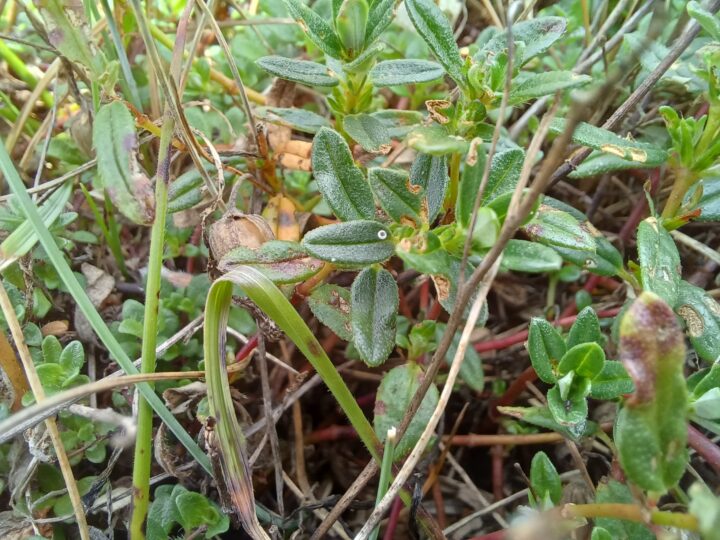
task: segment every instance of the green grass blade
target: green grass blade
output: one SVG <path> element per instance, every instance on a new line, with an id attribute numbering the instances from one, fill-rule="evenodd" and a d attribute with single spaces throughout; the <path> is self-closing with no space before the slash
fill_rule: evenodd
<path id="1" fill-rule="evenodd" d="M 41 217 L 37 208 L 30 198 L 3 144 L 0 149 L 0 170 L 8 181 L 11 190 L 17 198 L 26 216 L 55 269 L 78 306 L 90 323 L 95 332 L 115 360 L 127 374 L 136 374 L 138 371 L 109 329 L 91 302 L 85 291 L 76 278 Z M 140 383 L 137 388 L 161 419 L 204 469 L 211 473 L 212 471 L 208 457 L 179 423 L 156 394 L 148 383 Z"/>
<path id="2" fill-rule="evenodd" d="M 33 230 L 33 227 L 29 220 L 24 220 L 0 245 L 0 271 L 4 270 L 17 259 L 21 257 L 30 251 L 38 241 L 38 237 Z M 68 200 L 71 193 L 71 183 L 65 183 L 56 190 L 39 209 L 38 212 L 45 226 L 49 228 L 59 216 Z"/>

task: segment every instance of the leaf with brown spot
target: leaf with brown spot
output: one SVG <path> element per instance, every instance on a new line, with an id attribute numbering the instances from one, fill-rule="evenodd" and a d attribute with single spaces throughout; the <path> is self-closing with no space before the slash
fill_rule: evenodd
<path id="1" fill-rule="evenodd" d="M 720 307 L 715 299 L 704 290 L 685 281 L 680 281 L 676 306 L 675 310 L 685 322 L 688 335 L 694 349 L 701 358 L 709 362 L 714 362 L 720 355 Z"/>
<path id="2" fill-rule="evenodd" d="M 94 177 L 94 187 L 106 189 L 113 203 L 125 217 L 140 225 L 151 225 L 155 216 L 155 205 L 153 184 L 140 166 L 137 157 L 138 143 L 134 119 L 124 104 L 116 100 L 99 108 L 93 127 L 93 144 L 96 153 L 99 175 Z"/>
<path id="3" fill-rule="evenodd" d="M 621 464 L 628 478 L 643 489 L 661 494 L 676 485 L 684 473 L 688 458 L 686 446 L 688 397 L 683 372 L 685 353 L 684 338 L 674 313 L 660 297 L 650 292 L 643 292 L 631 305 L 620 322 L 620 357 L 637 390 L 624 404 L 617 417 L 614 433 Z"/>

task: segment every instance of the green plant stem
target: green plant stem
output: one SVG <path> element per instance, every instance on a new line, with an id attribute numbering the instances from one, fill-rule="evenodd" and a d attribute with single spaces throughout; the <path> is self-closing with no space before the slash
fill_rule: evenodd
<path id="1" fill-rule="evenodd" d="M 678 170 L 671 192 L 666 202 L 662 212 L 662 219 L 670 219 L 676 216 L 681 206 L 685 196 L 688 190 L 697 180 L 696 176 L 689 171 L 685 170 Z"/>
<path id="2" fill-rule="evenodd" d="M 670 512 L 655 510 L 648 512 L 638 505 L 617 503 L 594 503 L 577 505 L 569 504 L 563 507 L 562 514 L 566 517 L 580 517 L 592 519 L 597 518 L 611 518 L 642 523 L 647 523 L 678 528 L 690 531 L 698 531 L 698 522 L 696 517 L 690 514 Z"/>
<path id="3" fill-rule="evenodd" d="M 24 61 L 15 54 L 15 52 L 10 49 L 4 41 L 0 39 L 0 56 L 6 61 L 13 72 L 32 89 L 34 89 L 37 83 L 37 79 L 35 77 L 27 67 Z M 46 91 L 42 91 L 41 98 L 46 107 L 52 107 L 53 101 L 52 95 Z"/>
<path id="4" fill-rule="evenodd" d="M 158 172 L 155 188 L 155 219 L 152 226 L 146 290 L 142 348 L 141 373 L 145 374 L 154 373 L 156 366 L 156 348 L 161 278 L 167 209 L 170 149 L 175 124 L 171 114 L 166 114 L 161 133 L 158 160 Z M 152 441 L 153 411 L 150 405 L 144 398 L 140 397 L 138 405 L 137 430 L 133 474 L 133 491 L 132 516 L 130 526 L 130 538 L 144 539 L 144 525 L 149 503 L 149 484 L 152 456 Z"/>
<path id="5" fill-rule="evenodd" d="M 396 435 L 396 431 L 394 427 L 388 430 L 381 464 L 376 501 L 376 505 L 378 505 L 387 492 L 392 476 L 392 466 L 394 458 Z M 376 540 L 379 534 L 380 528 L 378 525 L 372 532 L 367 540 Z"/>
<path id="6" fill-rule="evenodd" d="M 450 159 L 450 167 L 449 176 L 450 180 L 447 194 L 444 203 L 445 209 L 451 208 L 455 205 L 459 188 L 460 168 L 462 157 L 460 153 L 453 153 Z"/>

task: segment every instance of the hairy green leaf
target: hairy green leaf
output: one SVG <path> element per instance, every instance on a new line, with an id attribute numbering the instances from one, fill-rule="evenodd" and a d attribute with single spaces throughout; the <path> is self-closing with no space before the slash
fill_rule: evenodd
<path id="1" fill-rule="evenodd" d="M 519 82 L 513 82 L 508 100 L 508 105 L 518 105 L 527 101 L 540 97 L 553 94 L 560 91 L 585 85 L 593 79 L 589 76 L 585 75 L 579 75 L 569 71 L 550 71 L 531 75 Z"/>
<path id="2" fill-rule="evenodd" d="M 434 81 L 440 79 L 444 76 L 445 71 L 442 66 L 434 62 L 425 60 L 399 59 L 397 60 L 388 60 L 380 62 L 374 66 L 369 75 L 374 86 L 381 87 L 423 83 Z"/>
<path id="3" fill-rule="evenodd" d="M 321 64 L 310 61 L 293 59 L 279 56 L 265 56 L 255 62 L 263 69 L 269 73 L 280 78 L 310 86 L 327 87 L 332 87 L 338 85 L 339 81 L 327 67 Z"/>
<path id="4" fill-rule="evenodd" d="M 445 15 L 432 0 L 405 0 L 405 5 L 410 18 L 418 32 L 428 45 L 433 53 L 443 66 L 447 72 L 461 87 L 465 85 L 465 77 L 463 71 L 463 62 L 458 49 L 452 29 Z"/>
<path id="5" fill-rule="evenodd" d="M 394 253 L 394 244 L 386 227 L 379 222 L 363 220 L 357 220 L 344 223 L 327 225 L 313 230 L 306 234 L 303 240 L 303 245 L 310 254 L 322 260 L 328 261 L 338 265 L 364 265 L 383 261 L 391 257 Z"/>
<path id="6" fill-rule="evenodd" d="M 376 152 L 385 153 L 390 150 L 389 144 L 391 140 L 390 136 L 383 122 L 371 115 L 364 113 L 344 116 L 343 125 L 346 133 L 361 145 L 363 149 L 369 152 Z"/>
<path id="7" fill-rule="evenodd" d="M 377 167 L 368 170 L 368 180 L 373 193 L 385 212 L 396 222 L 405 224 L 410 223 L 417 226 L 426 221 L 426 216 L 423 216 L 422 199 L 424 194 L 421 187 L 411 184 L 408 174 L 403 171 Z"/>
<path id="8" fill-rule="evenodd" d="M 375 207 L 371 190 L 367 183 L 361 170 L 355 165 L 349 147 L 341 135 L 329 128 L 321 128 L 314 138 L 312 152 L 312 164 L 314 177 L 320 190 L 335 214 L 342 220 L 374 219 L 375 214 Z"/>
<path id="9" fill-rule="evenodd" d="M 353 283 L 351 291 L 351 322 L 354 338 L 354 342 L 362 360 L 371 367 L 379 366 L 384 362 L 393 350 L 395 342 L 396 324 L 399 301 L 397 284 L 392 276 L 387 270 L 368 267 L 357 276 Z"/>
<path id="10" fill-rule="evenodd" d="M 557 379 L 555 373 L 556 367 L 565 354 L 567 350 L 564 340 L 560 334 L 549 322 L 544 319 L 538 318 L 533 318 L 530 323 L 527 347 L 531 362 L 540 379 L 549 384 L 555 383 Z"/>
<path id="11" fill-rule="evenodd" d="M 311 295 L 307 299 L 308 305 L 316 318 L 323 324 L 329 328 L 342 339 L 349 342 L 353 340 L 351 321 L 351 300 L 350 293 L 346 288 L 331 284 L 323 284 L 312 291 Z"/>
<path id="12" fill-rule="evenodd" d="M 676 305 L 678 290 L 681 279 L 681 263 L 679 253 L 671 236 L 657 220 L 656 218 L 650 217 L 641 222 L 637 231 L 637 246 L 640 265 L 640 276 L 643 289 L 655 293 L 672 306 Z"/>
<path id="13" fill-rule="evenodd" d="M 562 258 L 552 248 L 536 243 L 518 239 L 511 239 L 503 250 L 501 268 L 505 270 L 533 273 L 540 273 L 558 271 L 562 265 Z"/>
<path id="14" fill-rule="evenodd" d="M 694 349 L 701 358 L 709 362 L 715 362 L 720 356 L 720 306 L 716 300 L 704 290 L 681 279 L 678 286 L 678 294 L 675 306 L 675 312 L 682 317 L 686 325 L 687 333 Z"/>
<path id="15" fill-rule="evenodd" d="M 318 14 L 300 0 L 284 0 L 290 14 L 300 25 L 308 37 L 325 53 L 331 57 L 339 59 L 342 55 L 342 46 L 331 25 Z"/>
<path id="16" fill-rule="evenodd" d="M 425 374 L 420 366 L 413 362 L 396 367 L 389 371 L 383 378 L 377 392 L 374 413 L 374 427 L 378 437 L 383 441 L 389 428 L 399 426 L 411 401 Z M 439 393 L 435 385 L 431 385 L 402 439 L 396 443 L 394 458 L 399 459 L 409 453 L 417 442 L 432 414 L 439 398 Z"/>

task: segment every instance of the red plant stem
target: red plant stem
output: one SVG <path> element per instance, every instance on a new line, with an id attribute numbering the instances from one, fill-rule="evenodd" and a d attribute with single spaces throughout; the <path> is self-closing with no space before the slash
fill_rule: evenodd
<path id="1" fill-rule="evenodd" d="M 437 320 L 442 311 L 442 307 L 439 301 L 435 300 L 430 308 L 426 318 L 428 320 Z"/>
<path id="2" fill-rule="evenodd" d="M 706 461 L 716 472 L 720 473 L 720 447 L 711 441 L 701 432 L 691 425 L 688 425 L 688 443 L 699 455 L 703 457 Z"/>
<path id="3" fill-rule="evenodd" d="M 491 448 L 492 472 L 492 478 L 493 496 L 496 502 L 503 498 L 504 474 L 504 448 L 500 445 L 496 445 Z"/>
<path id="4" fill-rule="evenodd" d="M 504 349 L 516 344 L 524 342 L 528 336 L 528 330 L 522 330 L 513 335 L 498 339 L 475 344 L 476 351 L 481 352 L 485 352 Z M 556 326 L 565 327 L 571 326 L 577 317 L 574 315 L 561 318 L 554 323 Z M 598 317 L 603 318 L 613 317 L 619 313 L 620 308 L 614 308 L 598 312 Z"/>
<path id="5" fill-rule="evenodd" d="M 235 358 L 236 362 L 241 362 L 247 358 L 258 345 L 258 336 L 259 335 L 255 334 L 245 343 L 237 353 Z"/>
<path id="6" fill-rule="evenodd" d="M 398 496 L 394 500 L 388 520 L 387 527 L 384 535 L 382 540 L 393 540 L 395 536 L 395 531 L 397 527 L 398 522 L 401 509 L 403 505 L 401 500 Z"/>
<path id="7" fill-rule="evenodd" d="M 443 530 L 447 525 L 447 521 L 445 511 L 445 505 L 440 484 L 438 481 L 434 481 L 432 489 L 432 493 L 437 513 L 437 518 L 438 526 Z"/>

